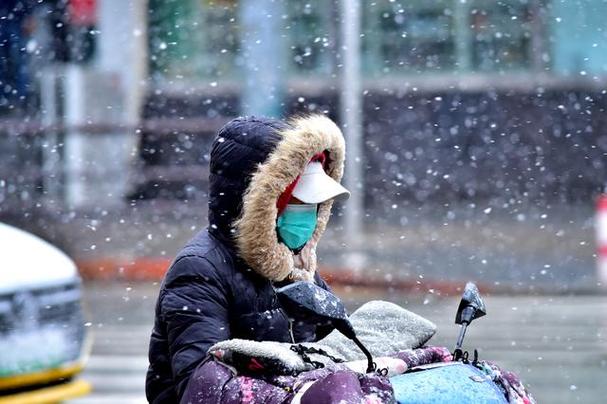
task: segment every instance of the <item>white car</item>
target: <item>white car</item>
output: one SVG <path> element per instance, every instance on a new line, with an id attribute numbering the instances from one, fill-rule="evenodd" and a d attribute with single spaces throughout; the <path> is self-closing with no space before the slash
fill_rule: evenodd
<path id="1" fill-rule="evenodd" d="M 51 244 L 25 231 L 0 223 L 0 404 L 11 403 L 35 403 L 56 402 L 88 393 L 90 389 L 89 383 L 74 378 L 82 369 L 89 346 L 81 303 L 81 281 L 74 263 L 68 256 Z"/>

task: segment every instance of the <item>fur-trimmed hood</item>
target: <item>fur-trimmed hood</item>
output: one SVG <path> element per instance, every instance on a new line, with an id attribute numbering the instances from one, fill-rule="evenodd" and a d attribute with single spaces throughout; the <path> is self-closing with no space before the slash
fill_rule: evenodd
<path id="1" fill-rule="evenodd" d="M 211 232 L 214 225 L 212 218 L 219 219 L 218 210 L 222 209 L 221 203 L 213 206 L 213 174 L 217 175 L 218 159 L 223 153 L 219 150 L 226 147 L 231 150 L 234 158 L 234 147 L 242 146 L 243 138 L 249 143 L 243 147 L 259 149 L 261 144 L 267 152 L 265 156 L 258 153 L 256 164 L 240 171 L 240 178 L 246 182 L 237 211 L 224 211 L 223 219 L 237 213 L 229 228 L 229 239 L 233 244 L 239 257 L 256 272 L 269 280 L 278 281 L 288 278 L 295 280 L 312 280 L 317 267 L 316 246 L 324 231 L 328 222 L 332 205 L 332 200 L 319 204 L 317 226 L 311 239 L 296 257 L 288 247 L 278 241 L 276 230 L 277 210 L 277 200 L 283 192 L 303 171 L 307 164 L 314 155 L 323 152 L 327 154 L 325 169 L 328 175 L 339 182 L 342 178 L 345 154 L 345 145 L 342 133 L 333 121 L 322 115 L 312 115 L 291 120 L 286 124 L 279 121 L 269 120 L 264 133 L 256 135 L 264 138 L 255 140 L 251 130 L 242 125 L 240 129 L 248 131 L 242 138 L 231 132 L 230 140 L 234 145 L 225 145 L 226 139 L 222 139 L 222 130 L 218 135 L 211 154 L 211 187 L 209 220 Z M 225 174 L 225 169 L 235 171 L 235 167 L 224 159 L 221 175 Z M 254 118 L 238 118 L 242 120 L 252 119 L 259 124 L 267 121 Z M 242 183 L 240 187 L 232 187 L 233 191 L 242 190 Z"/>
<path id="2" fill-rule="evenodd" d="M 290 121 L 292 128 L 280 132 L 281 138 L 275 149 L 264 163 L 260 165 L 252 178 L 248 189 L 243 199 L 242 215 L 236 223 L 236 239 L 240 255 L 255 271 L 272 280 L 281 280 L 287 278 L 311 280 L 316 270 L 316 246 L 324 231 L 328 222 L 333 201 L 331 200 L 320 204 L 318 212 L 317 226 L 311 239 L 301 251 L 297 260 L 287 246 L 278 241 L 276 230 L 277 210 L 276 201 L 285 189 L 301 174 L 312 157 L 320 152 L 328 152 L 328 161 L 326 167 L 327 174 L 339 182 L 343 173 L 345 146 L 343 136 L 338 127 L 329 119 L 321 115 L 316 115 Z"/>

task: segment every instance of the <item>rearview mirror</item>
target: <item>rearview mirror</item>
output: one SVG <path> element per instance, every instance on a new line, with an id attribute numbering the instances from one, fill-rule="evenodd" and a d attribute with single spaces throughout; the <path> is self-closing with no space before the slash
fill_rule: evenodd
<path id="1" fill-rule="evenodd" d="M 484 316 L 486 313 L 485 305 L 477 286 L 473 282 L 468 282 L 466 285 L 456 314 L 455 323 L 461 325 L 454 353 L 454 360 L 459 360 L 463 356 L 462 346 L 467 327 L 474 319 Z"/>
<path id="2" fill-rule="evenodd" d="M 465 287 L 457 312 L 455 322 L 457 324 L 469 323 L 476 319 L 485 315 L 486 311 L 485 304 L 476 285 L 472 282 L 468 282 Z"/>

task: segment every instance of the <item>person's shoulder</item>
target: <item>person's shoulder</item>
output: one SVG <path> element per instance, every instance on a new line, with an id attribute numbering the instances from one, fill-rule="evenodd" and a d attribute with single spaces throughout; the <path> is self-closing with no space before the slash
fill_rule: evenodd
<path id="1" fill-rule="evenodd" d="M 204 229 L 194 236 L 182 249 L 176 256 L 165 277 L 165 284 L 170 283 L 177 278 L 192 277 L 201 277 L 206 278 L 230 272 L 232 268 L 229 255 L 224 246 L 210 235 L 206 229 Z"/>
<path id="2" fill-rule="evenodd" d="M 192 237 L 185 245 L 176 256 L 175 261 L 176 261 L 185 256 L 199 256 L 203 257 L 208 255 L 211 251 L 218 248 L 219 246 L 216 240 L 211 237 L 207 229 L 205 228 Z"/>

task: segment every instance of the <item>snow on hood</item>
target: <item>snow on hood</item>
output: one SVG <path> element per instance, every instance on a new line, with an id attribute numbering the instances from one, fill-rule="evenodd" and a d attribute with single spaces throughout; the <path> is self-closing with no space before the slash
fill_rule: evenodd
<path id="1" fill-rule="evenodd" d="M 32 234 L 0 222 L 0 257 L 1 261 L 0 278 L 0 294 L 17 290 L 44 287 L 67 282 L 78 278 L 76 265 L 66 254 L 51 244 Z"/>

